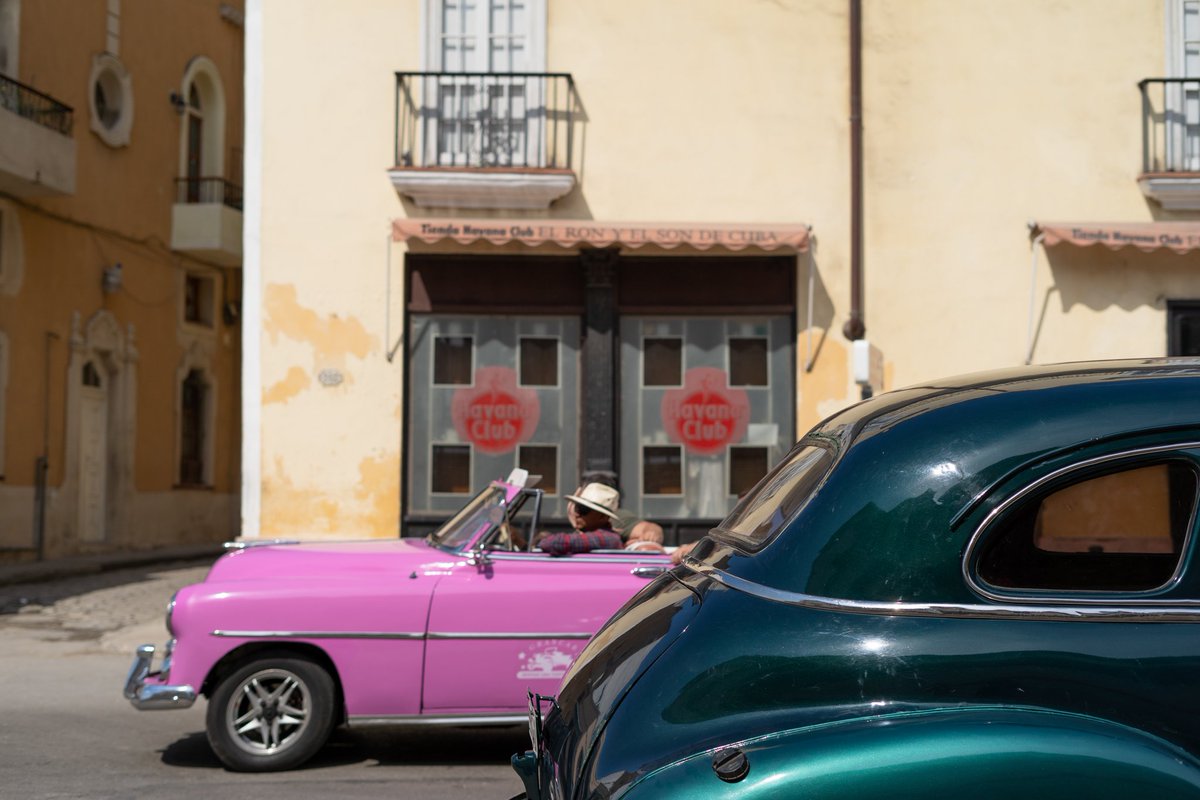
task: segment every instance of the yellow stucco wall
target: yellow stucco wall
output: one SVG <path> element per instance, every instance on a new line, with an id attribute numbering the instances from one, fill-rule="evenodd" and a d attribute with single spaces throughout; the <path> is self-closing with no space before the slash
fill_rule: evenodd
<path id="1" fill-rule="evenodd" d="M 2 198 L 18 219 L 24 253 L 21 281 L 0 294 L 0 326 L 10 345 L 5 424 L 5 472 L 0 488 L 0 548 L 20 552 L 31 545 L 35 460 L 45 452 L 49 462 L 46 555 L 62 555 L 89 549 L 132 548 L 227 538 L 236 533 L 240 375 L 238 369 L 241 331 L 220 321 L 220 301 L 236 298 L 240 279 L 236 268 L 222 269 L 171 250 L 171 212 L 180 165 L 182 120 L 169 101 L 194 56 L 205 55 L 217 65 L 225 91 L 225 156 L 242 145 L 242 34 L 221 15 L 217 0 L 164 5 L 153 0 L 124 0 L 120 5 L 118 57 L 131 76 L 133 123 L 128 146 L 111 148 L 92 131 L 89 98 L 93 57 L 105 51 L 108 4 L 102 0 L 40 0 L 21 3 L 19 60 L 16 78 L 74 108 L 75 191 L 64 196 Z M 133 409 L 127 426 L 110 419 L 110 442 L 119 438 L 132 455 L 125 463 L 130 473 L 121 493 L 109 492 L 110 525 L 105 542 L 80 543 L 75 529 L 77 484 L 72 475 L 70 387 L 80 376 L 69 372 L 73 335 L 102 311 L 112 315 L 125 352 L 136 348 L 136 356 L 121 368 L 136 374 Z M 188 270 L 211 277 L 217 290 L 216 327 L 202 336 L 210 350 L 215 425 L 209 488 L 177 491 L 178 373 L 190 340 L 182 323 L 183 276 Z M 114 293 L 101 291 L 103 271 L 118 262 L 122 267 L 122 287 Z"/>
<path id="2" fill-rule="evenodd" d="M 1143 198 L 1135 182 L 1141 152 L 1138 80 L 1164 72 L 1164 6 L 1149 0 L 1015 0 L 1001 4 L 956 0 L 865 0 L 863 8 L 866 335 L 884 354 L 884 389 L 945 375 L 1021 364 L 1026 356 L 1031 254 L 1027 220 L 1039 219 L 1144 221 L 1171 217 Z M 398 197 L 387 178 L 393 147 L 393 71 L 420 69 L 422 11 L 419 0 L 332 5 L 314 0 L 262 0 L 263 138 L 261 400 L 261 535 L 394 535 L 398 524 L 404 367 L 385 358 L 402 327 L 402 246 L 385 244 L 388 219 L 427 212 Z M 804 253 L 797 270 L 797 430 L 801 430 L 859 398 L 842 329 L 849 306 L 850 223 L 848 3 L 843 0 L 784 0 L 758 3 L 547 0 L 546 70 L 572 73 L 584 111 L 577 188 L 547 211 L 548 216 L 603 220 L 810 223 L 815 237 L 813 290 Z M 1071 250 L 1037 251 L 1035 361 L 1164 354 L 1164 297 L 1200 297 L 1190 257 Z M 326 387 L 317 378 L 324 368 L 342 373 L 341 385 Z M 464 252 L 451 244 L 420 249 Z"/>

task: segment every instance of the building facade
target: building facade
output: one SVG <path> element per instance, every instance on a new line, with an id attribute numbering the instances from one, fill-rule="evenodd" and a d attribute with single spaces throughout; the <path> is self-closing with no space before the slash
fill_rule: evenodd
<path id="1" fill-rule="evenodd" d="M 343 4 L 250 0 L 247 11 L 247 183 L 242 534 L 246 537 L 392 537 L 428 530 L 488 481 L 519 466 L 541 476 L 553 517 L 584 475 L 606 475 L 619 483 L 624 507 L 664 524 L 675 541 L 693 537 L 716 521 L 812 424 L 864 395 L 952 374 L 1034 362 L 1195 352 L 1200 309 L 1199 2 L 1191 0 L 976 3 L 953 0 L 785 0 L 775 3 L 524 0 L 400 0 Z"/>
<path id="2" fill-rule="evenodd" d="M 219 541 L 238 535 L 240 378 L 241 196 L 244 11 L 241 2 L 153 2 L 149 0 L 0 0 L 0 559 L 31 559 Z"/>

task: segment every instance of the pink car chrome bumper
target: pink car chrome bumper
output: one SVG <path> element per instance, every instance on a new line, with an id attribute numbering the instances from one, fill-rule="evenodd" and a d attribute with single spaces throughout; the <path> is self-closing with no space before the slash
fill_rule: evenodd
<path id="1" fill-rule="evenodd" d="M 182 709 L 190 707 L 195 702 L 197 695 L 195 688 L 189 685 L 170 685 L 159 682 L 159 676 L 168 674 L 171 654 L 174 643 L 172 639 L 166 646 L 164 656 L 163 669 L 159 672 L 152 672 L 151 668 L 156 649 L 154 645 L 146 644 L 138 647 L 124 689 L 124 695 L 134 707 L 140 710 Z"/>

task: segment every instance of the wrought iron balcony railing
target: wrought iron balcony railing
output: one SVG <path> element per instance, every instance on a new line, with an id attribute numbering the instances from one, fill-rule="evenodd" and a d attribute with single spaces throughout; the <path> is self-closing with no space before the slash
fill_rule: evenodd
<path id="1" fill-rule="evenodd" d="M 396 167 L 433 167 L 573 169 L 575 125 L 581 117 L 573 79 L 569 73 L 490 73 L 396 72 L 395 159 Z"/>
<path id="2" fill-rule="evenodd" d="M 1143 155 L 1142 171 L 1147 174 L 1200 173 L 1200 78 L 1145 78 L 1138 83 L 1142 100 Z"/>
<path id="3" fill-rule="evenodd" d="M 73 118 L 73 109 L 46 94 L 4 75 L 0 75 L 0 107 L 8 110 L 47 128 L 68 136 L 72 134 Z"/>
<path id="4" fill-rule="evenodd" d="M 180 204 L 200 204 L 219 203 L 239 211 L 243 210 L 242 187 L 223 178 L 211 177 L 193 178 L 183 177 L 176 179 L 176 202 Z"/>

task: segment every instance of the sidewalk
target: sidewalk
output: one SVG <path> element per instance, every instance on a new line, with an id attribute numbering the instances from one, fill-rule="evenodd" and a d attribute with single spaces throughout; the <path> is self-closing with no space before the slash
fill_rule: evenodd
<path id="1" fill-rule="evenodd" d="M 0 586 L 47 581 L 132 567 L 209 559 L 214 560 L 224 552 L 223 545 L 219 543 L 170 547 L 157 549 L 63 558 L 12 564 L 0 564 Z"/>

